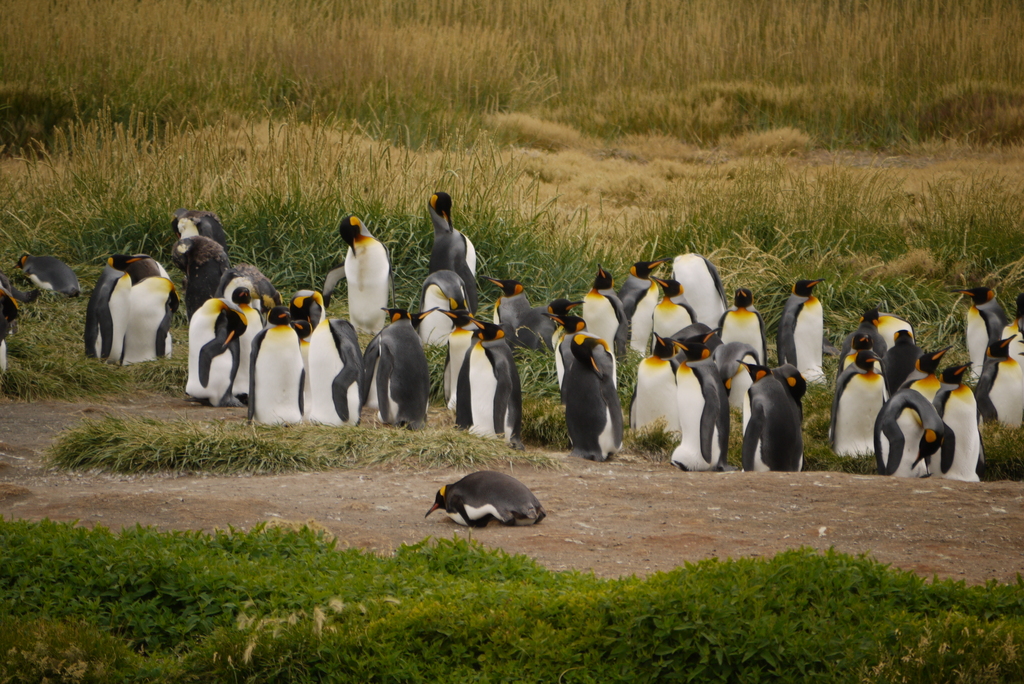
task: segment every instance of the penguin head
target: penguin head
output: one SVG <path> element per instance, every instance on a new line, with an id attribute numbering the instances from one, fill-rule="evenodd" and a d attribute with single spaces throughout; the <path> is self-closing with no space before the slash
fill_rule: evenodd
<path id="1" fill-rule="evenodd" d="M 593 355 L 598 348 L 603 348 L 605 353 L 609 353 L 608 345 L 606 341 L 591 335 L 577 333 L 572 338 L 570 348 L 573 355 L 581 364 L 591 369 L 603 380 L 605 377 Z"/>
<path id="2" fill-rule="evenodd" d="M 964 294 L 970 296 L 974 306 L 980 306 L 990 301 L 995 298 L 995 292 L 991 288 L 985 287 L 977 287 L 973 288 L 953 290 L 953 292 Z"/>
<path id="3" fill-rule="evenodd" d="M 805 379 L 795 366 L 787 363 L 772 370 L 771 372 L 778 380 L 784 384 L 791 395 L 800 404 L 807 390 L 807 384 Z"/>
<path id="4" fill-rule="evenodd" d="M 661 286 L 666 298 L 671 298 L 683 294 L 684 289 L 681 283 L 672 279 L 665 280 L 653 277 L 652 276 L 651 280 Z"/>
<path id="5" fill-rule="evenodd" d="M 852 349 L 856 351 L 867 350 L 871 350 L 873 347 L 873 341 L 870 335 L 857 333 L 854 336 L 851 341 Z"/>
<path id="6" fill-rule="evenodd" d="M 865 372 L 873 372 L 874 368 L 874 363 L 882 360 L 882 358 L 871 349 L 865 349 L 857 352 L 854 362 L 857 368 Z"/>
<path id="7" fill-rule="evenodd" d="M 746 288 L 737 288 L 734 298 L 734 305 L 738 308 L 747 308 L 753 306 L 753 296 L 752 291 Z"/>
<path id="8" fill-rule="evenodd" d="M 323 310 L 324 306 L 322 295 L 319 292 L 311 290 L 300 290 L 293 295 L 289 305 L 289 311 L 293 321 L 301 319 L 311 323 L 313 318 L 314 310 L 314 306 L 318 306 L 317 319 Z"/>
<path id="9" fill-rule="evenodd" d="M 673 340 L 674 347 L 682 351 L 687 361 L 694 362 L 710 358 L 711 352 L 705 343 L 708 335 L 699 335 L 690 337 L 682 341 L 677 340 Z"/>
<path id="10" fill-rule="evenodd" d="M 630 274 L 641 279 L 649 279 L 652 272 L 658 266 L 665 263 L 667 263 L 672 260 L 668 258 L 660 258 L 653 261 L 644 261 L 636 262 L 630 269 Z"/>
<path id="11" fill-rule="evenodd" d="M 23 269 L 27 261 L 31 256 L 25 252 L 18 260 L 15 267 L 19 269 Z"/>
<path id="12" fill-rule="evenodd" d="M 912 345 L 915 344 L 914 335 L 912 331 L 907 329 L 901 329 L 894 334 L 894 344 Z"/>
<path id="13" fill-rule="evenodd" d="M 442 219 L 447 225 L 451 230 L 451 220 L 452 200 L 449 194 L 444 192 L 438 191 L 431 196 L 429 203 L 430 209 Z"/>
<path id="14" fill-rule="evenodd" d="M 301 341 L 306 339 L 312 334 L 312 325 L 307 319 L 293 319 L 290 323 L 291 327 L 295 330 Z"/>
<path id="15" fill-rule="evenodd" d="M 474 322 L 475 320 L 470 312 L 465 308 L 455 308 L 451 310 L 438 310 L 443 314 L 447 316 L 451 319 L 454 328 L 463 328 Z"/>
<path id="16" fill-rule="evenodd" d="M 272 308 L 267 316 L 267 322 L 269 325 L 282 326 L 290 325 L 291 319 L 288 308 L 283 306 L 276 306 Z"/>
<path id="17" fill-rule="evenodd" d="M 815 279 L 813 280 L 798 280 L 793 287 L 792 294 L 801 297 L 809 297 L 813 296 L 813 288 L 818 284 L 825 281 L 822 279 Z"/>
<path id="18" fill-rule="evenodd" d="M 236 287 L 231 294 L 231 301 L 237 305 L 246 305 L 250 304 L 252 299 L 251 292 L 248 287 Z"/>
<path id="19" fill-rule="evenodd" d="M 936 371 L 941 360 L 944 355 L 952 347 L 947 347 L 933 352 L 926 352 L 922 354 L 915 363 L 915 368 L 919 371 L 932 376 Z"/>
<path id="20" fill-rule="evenodd" d="M 567 333 L 578 333 L 584 331 L 586 327 L 586 323 L 583 318 L 567 314 L 563 315 L 558 315 L 544 312 L 544 315 L 551 319 L 564 328 Z"/>
<path id="21" fill-rule="evenodd" d="M 963 364 L 965 365 L 950 367 L 943 370 L 940 378 L 943 385 L 948 385 L 954 387 L 958 387 L 962 384 L 965 373 L 971 366 L 971 364 Z"/>
<path id="22" fill-rule="evenodd" d="M 507 297 L 512 297 L 520 294 L 524 292 L 522 284 L 515 280 L 505 280 L 492 278 L 487 276 L 482 276 L 487 280 L 501 288 L 503 295 Z"/>
<path id="23" fill-rule="evenodd" d="M 565 316 L 573 308 L 582 304 L 582 301 L 571 301 L 561 298 L 552 301 L 547 308 L 547 313 L 557 316 Z"/>
<path id="24" fill-rule="evenodd" d="M 411 320 L 412 317 L 408 311 L 409 310 L 398 308 L 387 308 L 385 307 L 381 309 L 386 312 L 388 316 L 388 320 L 392 323 L 397 323 L 403 320 Z"/>
<path id="25" fill-rule="evenodd" d="M 992 358 L 1004 359 L 1009 358 L 1009 344 L 1014 338 L 1012 335 L 1011 337 L 992 342 L 987 349 L 986 356 Z"/>
<path id="26" fill-rule="evenodd" d="M 129 255 L 123 254 L 115 254 L 107 259 L 107 265 L 114 269 L 121 271 L 125 271 L 129 265 L 138 261 L 152 258 L 148 255 L 144 254 Z"/>
<path id="27" fill-rule="evenodd" d="M 664 338 L 654 332 L 654 344 L 652 356 L 662 359 L 668 359 L 675 355 L 676 351 L 673 340 Z"/>
<path id="28" fill-rule="evenodd" d="M 766 377 L 772 376 L 771 370 L 766 366 L 755 364 L 745 364 L 742 365 L 745 365 L 753 383 L 756 383 L 762 380 Z"/>
<path id="29" fill-rule="evenodd" d="M 592 290 L 597 291 L 604 290 L 613 288 L 614 284 L 614 279 L 599 263 L 598 268 L 598 272 L 595 278 Z"/>
<path id="30" fill-rule="evenodd" d="M 504 330 L 497 324 L 474 320 L 474 322 L 479 329 L 473 335 L 483 342 L 487 342 L 504 339 L 505 335 Z"/>
<path id="31" fill-rule="evenodd" d="M 342 238 L 350 247 L 354 249 L 356 240 L 360 235 L 367 236 L 369 235 L 359 218 L 354 215 L 350 215 L 343 218 L 340 223 L 338 229 Z"/>
<path id="32" fill-rule="evenodd" d="M 864 312 L 861 317 L 860 322 L 863 323 L 867 322 L 877 328 L 880 320 L 879 308 L 875 307 Z"/>
<path id="33" fill-rule="evenodd" d="M 445 493 L 448 486 L 444 485 L 437 492 L 434 503 L 425 515 L 425 518 L 431 514 L 434 510 L 446 508 L 446 504 Z"/>

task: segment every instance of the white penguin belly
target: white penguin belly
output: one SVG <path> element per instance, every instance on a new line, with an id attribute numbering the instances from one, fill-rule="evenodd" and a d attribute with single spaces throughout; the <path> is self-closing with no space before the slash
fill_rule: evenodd
<path id="1" fill-rule="evenodd" d="M 329 324 L 325 321 L 318 325 L 310 337 L 308 356 L 310 389 L 308 411 L 309 422 L 335 426 L 341 426 L 342 422 L 334 405 L 333 388 L 333 381 L 344 367 L 329 329 Z"/>
<path id="2" fill-rule="evenodd" d="M 731 342 L 738 342 L 748 344 L 755 350 L 758 364 L 767 365 L 767 360 L 761 358 L 764 342 L 761 332 L 760 322 L 755 314 L 742 311 L 729 312 L 726 317 L 720 334 L 723 344 Z"/>
<path id="3" fill-rule="evenodd" d="M 619 451 L 621 447 L 621 443 L 614 433 L 612 418 L 610 414 L 610 410 L 606 406 L 605 413 L 605 423 L 598 437 L 598 444 L 601 455 L 601 460 L 603 460 Z"/>
<path id="4" fill-rule="evenodd" d="M 439 344 L 444 343 L 453 328 L 452 319 L 440 311 L 450 310 L 450 305 L 448 299 L 437 285 L 432 285 L 427 288 L 423 301 L 423 311 L 435 308 L 440 310 L 427 315 L 420 323 L 418 331 L 421 341 L 425 344 Z"/>
<path id="5" fill-rule="evenodd" d="M 444 380 L 446 396 L 448 397 L 447 407 L 451 410 L 456 410 L 458 378 L 467 352 L 473 341 L 472 332 L 459 329 L 452 331 L 448 339 L 449 348 L 448 363 L 446 367 Z"/>
<path id="6" fill-rule="evenodd" d="M 345 270 L 348 286 L 349 316 L 358 331 L 376 334 L 384 327 L 386 315 L 382 308 L 388 307 L 389 289 L 389 263 L 386 250 L 383 245 L 375 240 L 365 239 L 357 243 L 359 253 L 357 257 L 349 247 L 345 262 Z"/>
<path id="7" fill-rule="evenodd" d="M 932 476 L 948 479 L 975 482 L 980 480 L 976 470 L 981 450 L 981 438 L 978 425 L 976 400 L 969 390 L 967 396 L 958 396 L 959 391 L 955 389 L 945 404 L 943 420 L 955 436 L 955 449 L 952 464 L 947 472 L 943 473 L 940 465 L 933 460 L 941 457 L 941 454 L 933 455 Z"/>
<path id="8" fill-rule="evenodd" d="M 378 359 L 371 371 L 371 377 L 366 398 L 365 400 L 364 407 L 373 410 L 378 410 L 379 406 L 377 384 L 377 378 L 379 366 L 379 359 Z"/>
<path id="9" fill-rule="evenodd" d="M 157 359 L 156 344 L 157 331 L 166 314 L 165 297 L 161 300 L 153 296 L 153 292 L 143 280 L 131 288 L 130 301 L 130 314 L 124 338 L 123 365 L 153 360 Z M 164 356 L 171 357 L 171 347 L 165 343 Z"/>
<path id="10" fill-rule="evenodd" d="M 476 275 L 477 257 L 475 247 L 470 239 L 462 233 L 465 240 L 466 250 L 466 256 L 465 260 L 470 272 L 475 276 Z"/>
<path id="11" fill-rule="evenodd" d="M 675 383 L 675 375 L 668 361 L 646 359 L 641 364 L 638 372 L 635 398 L 631 413 L 631 428 L 639 429 L 661 418 L 665 418 L 667 430 L 679 432 L 679 420 L 677 406 L 677 389 Z"/>
<path id="12" fill-rule="evenodd" d="M 231 370 L 233 359 L 230 351 L 225 351 L 214 358 L 211 363 L 209 381 L 207 387 L 210 402 L 214 406 L 219 406 L 221 401 L 231 390 L 233 378 L 231 374 Z"/>
<path id="13" fill-rule="evenodd" d="M 208 399 L 212 398 L 212 392 L 209 388 L 202 385 L 199 375 L 199 356 L 202 347 L 213 339 L 215 335 L 215 325 L 220 309 L 215 300 L 209 300 L 194 313 L 189 325 L 189 351 L 188 374 L 185 391 L 189 396 L 199 399 Z"/>
<path id="14" fill-rule="evenodd" d="M 924 434 L 924 429 L 916 412 L 910 409 L 904 409 L 896 421 L 904 437 L 904 449 L 899 466 L 893 475 L 897 477 L 924 477 L 928 475 L 929 471 L 928 467 L 924 460 L 917 462 L 920 446 L 920 441 Z"/>
<path id="15" fill-rule="evenodd" d="M 0 370 L 7 371 L 7 356 L 6 339 L 0 341 Z"/>
<path id="16" fill-rule="evenodd" d="M 867 375 L 852 378 L 847 382 L 846 387 L 840 399 L 835 418 L 834 433 L 834 449 L 836 454 L 842 456 L 866 456 L 874 453 L 874 426 L 877 415 L 884 403 L 884 379 L 878 374 L 872 373 Z"/>
<path id="17" fill-rule="evenodd" d="M 694 309 L 698 321 L 706 324 L 713 328 L 717 327 L 719 321 L 726 308 L 725 304 L 704 259 L 695 254 L 685 254 L 675 257 L 673 264 L 673 279 L 682 284 L 688 302 Z"/>
<path id="18" fill-rule="evenodd" d="M 470 429 L 471 434 L 487 437 L 496 437 L 504 433 L 504 425 L 494 425 L 494 402 L 497 385 L 492 366 L 483 347 L 478 344 L 471 351 L 469 361 L 470 365 L 469 372 L 472 418 L 473 423 Z M 500 434 L 498 428 L 502 429 Z"/>
<path id="19" fill-rule="evenodd" d="M 731 386 L 729 392 L 729 403 L 731 408 L 740 409 L 744 411 L 745 417 L 750 407 L 745 408 L 747 392 L 752 384 L 752 380 L 748 372 L 745 367 L 739 366 L 736 372 L 732 377 Z M 745 420 L 743 425 L 745 426 Z"/>
<path id="20" fill-rule="evenodd" d="M 132 287 L 130 275 L 125 274 L 117 281 L 108 301 L 108 308 L 112 321 L 112 338 L 108 360 L 113 363 L 119 363 L 123 354 L 123 346 L 128 324 L 131 314 L 130 310 L 131 304 L 131 291 Z"/>
<path id="21" fill-rule="evenodd" d="M 1019 426 L 1024 418 L 1024 393 L 1022 393 L 1022 372 L 1020 364 L 1015 360 L 1011 358 L 999 362 L 999 369 L 990 392 L 989 397 L 997 411 L 1001 423 L 1013 427 Z"/>
<path id="22" fill-rule="evenodd" d="M 670 302 L 662 301 L 655 309 L 653 319 L 653 332 L 663 337 L 669 336 L 694 323 L 685 307 Z"/>
<path id="23" fill-rule="evenodd" d="M 822 368 L 823 314 L 820 303 L 815 297 L 806 302 L 797 319 L 794 334 L 794 339 L 797 358 L 796 367 L 808 383 L 816 383 L 825 381 Z"/>
<path id="24" fill-rule="evenodd" d="M 301 422 L 303 417 L 299 407 L 299 397 L 302 390 L 300 378 L 304 368 L 296 334 L 289 328 L 271 328 L 264 337 L 256 360 L 254 390 L 257 397 L 249 399 L 255 402 L 254 421 L 266 424 L 296 424 Z"/>
<path id="25" fill-rule="evenodd" d="M 676 375 L 677 395 L 677 407 L 679 419 L 680 443 L 674 450 L 671 457 L 671 463 L 691 471 L 707 470 L 712 466 L 704 458 L 701 451 L 700 425 L 705 403 L 699 380 L 693 370 L 681 365 Z"/>
<path id="26" fill-rule="evenodd" d="M 743 395 L 742 404 L 742 428 L 741 433 L 745 435 L 747 424 L 749 422 L 751 411 L 749 393 L 745 392 Z"/>
<path id="27" fill-rule="evenodd" d="M 980 378 L 983 368 L 989 341 L 987 327 L 981 315 L 973 305 L 967 312 L 967 329 L 966 334 L 968 350 L 974 376 Z"/>
<path id="28" fill-rule="evenodd" d="M 653 321 L 654 311 L 658 301 L 658 286 L 653 282 L 644 297 L 639 300 L 631 320 L 631 329 L 630 346 L 637 351 L 646 354 L 653 329 Z"/>
<path id="29" fill-rule="evenodd" d="M 770 467 L 763 461 L 762 445 L 762 441 L 760 437 L 758 437 L 754 453 L 753 463 L 754 467 L 753 472 L 770 472 Z"/>
<path id="30" fill-rule="evenodd" d="M 611 301 L 605 296 L 595 292 L 590 292 L 584 297 L 583 316 L 587 323 L 587 332 L 604 340 L 611 346 L 614 345 L 615 336 L 619 326 L 619 322 Z"/>
<path id="31" fill-rule="evenodd" d="M 49 291 L 53 291 L 53 285 L 39 279 L 37 275 L 33 273 L 30 274 L 26 274 L 31 282 L 39 288 L 45 290 Z"/>

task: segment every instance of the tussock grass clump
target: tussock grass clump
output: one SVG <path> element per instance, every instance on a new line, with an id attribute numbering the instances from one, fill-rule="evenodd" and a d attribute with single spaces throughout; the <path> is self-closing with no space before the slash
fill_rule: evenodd
<path id="1" fill-rule="evenodd" d="M 632 429 L 628 427 L 629 420 L 628 413 L 624 415 L 626 426 L 623 438 L 623 450 L 629 453 L 635 454 L 657 462 L 667 462 L 672 452 L 680 441 L 680 434 L 676 431 L 670 431 L 666 429 L 667 424 L 664 419 L 659 419 L 651 424 L 639 429 Z"/>
<path id="2" fill-rule="evenodd" d="M 805 151 L 811 146 L 811 137 L 799 129 L 789 127 L 778 129 L 745 133 L 722 142 L 723 144 L 741 154 L 748 155 L 761 155 L 784 156 Z"/>
<path id="3" fill-rule="evenodd" d="M 543 454 L 510 450 L 503 443 L 473 436 L 457 430 L 431 429 L 416 432 L 399 429 L 338 428 L 313 426 L 292 427 L 251 425 L 225 422 L 201 423 L 188 421 L 162 422 L 149 419 L 107 417 L 100 420 L 86 421 L 60 435 L 50 449 L 49 460 L 52 466 L 69 469 L 94 469 L 124 473 L 158 472 L 267 473 L 387 464 L 434 468 L 443 467 L 471 468 L 512 461 L 539 467 L 554 467 L 554 462 Z"/>

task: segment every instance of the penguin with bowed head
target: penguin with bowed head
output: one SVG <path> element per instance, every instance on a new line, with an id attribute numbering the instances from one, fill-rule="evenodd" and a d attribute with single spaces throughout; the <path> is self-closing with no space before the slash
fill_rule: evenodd
<path id="1" fill-rule="evenodd" d="M 700 254 L 690 253 L 677 256 L 673 261 L 673 272 L 672 279 L 680 283 L 688 299 L 696 314 L 696 320 L 711 326 L 716 326 L 727 308 L 725 291 L 717 269 L 711 261 Z"/>
<path id="2" fill-rule="evenodd" d="M 751 365 L 747 368 L 753 382 L 748 391 L 750 414 L 743 431 L 742 459 L 743 471 L 756 472 L 774 471 L 799 472 L 803 464 L 803 446 L 801 412 L 791 392 L 791 386 L 783 384 L 773 372 L 764 366 Z"/>
<path id="3" fill-rule="evenodd" d="M 618 292 L 625 314 L 630 326 L 629 342 L 632 348 L 641 353 L 647 355 L 649 348 L 649 342 L 652 332 L 654 309 L 658 302 L 658 286 L 650 277 L 654 269 L 663 264 L 668 263 L 672 259 L 663 258 L 652 261 L 637 261 L 630 269 L 628 277 Z"/>
<path id="4" fill-rule="evenodd" d="M 640 429 L 660 419 L 665 419 L 667 431 L 679 432 L 679 420 L 675 374 L 677 362 L 673 361 L 676 351 L 673 342 L 655 334 L 653 353 L 638 364 L 636 384 L 630 404 L 630 428 Z"/>
<path id="5" fill-rule="evenodd" d="M 264 327 L 262 315 L 256 308 L 252 306 L 253 300 L 251 289 L 243 285 L 239 285 L 232 290 L 228 298 L 242 314 L 246 320 L 246 329 L 239 339 L 239 366 L 233 385 L 233 394 L 243 404 L 248 401 L 250 361 L 252 344 L 256 336 Z"/>
<path id="6" fill-rule="evenodd" d="M 572 309 L 583 304 L 583 300 L 577 301 L 573 301 L 563 298 L 552 300 L 545 309 L 540 314 L 551 321 L 551 326 L 547 342 L 548 346 L 553 350 L 557 351 L 566 333 L 558 317 L 569 315 Z"/>
<path id="7" fill-rule="evenodd" d="M 289 313 L 292 321 L 305 320 L 314 330 L 326 317 L 326 311 L 321 293 L 312 290 L 299 290 L 293 296 L 289 303 Z"/>
<path id="8" fill-rule="evenodd" d="M 582 308 L 582 316 L 587 322 L 589 332 L 613 345 L 614 353 L 617 357 L 625 356 L 628 337 L 628 324 L 622 304 L 613 288 L 615 279 L 600 265 L 591 290 L 584 298 Z"/>
<path id="9" fill-rule="evenodd" d="M 454 330 L 452 319 L 446 313 L 460 309 L 468 311 L 468 300 L 463 281 L 454 271 L 442 270 L 429 274 L 422 284 L 419 311 L 433 310 L 420 321 L 417 331 L 423 344 L 441 344 L 447 342 L 449 334 Z"/>
<path id="10" fill-rule="evenodd" d="M 154 360 L 160 357 L 170 357 L 172 353 L 172 340 L 170 329 L 172 317 L 179 307 L 179 297 L 173 284 L 169 279 L 156 276 L 150 276 L 131 286 L 129 293 L 128 317 L 120 360 L 122 365 Z"/>
<path id="11" fill-rule="evenodd" d="M 553 348 L 550 339 L 554 331 L 554 323 L 546 316 L 547 306 L 531 307 L 522 284 L 517 280 L 485 278 L 500 288 L 502 292 L 495 304 L 494 322 L 501 325 L 506 332 L 506 341 L 532 350 L 549 350 Z"/>
<path id="12" fill-rule="evenodd" d="M 338 281 L 346 278 L 348 285 L 348 305 L 349 317 L 357 331 L 375 334 L 382 330 L 387 319 L 386 309 L 390 300 L 394 301 L 393 271 L 389 252 L 385 245 L 374 237 L 358 217 L 350 214 L 341 220 L 338 230 L 348 247 L 343 265 L 336 267 L 329 273 L 325 282 L 323 296 L 326 308 Z"/>
<path id="13" fill-rule="evenodd" d="M 180 208 L 175 211 L 171 224 L 177 239 L 200 236 L 214 240 L 227 252 L 226 236 L 219 218 L 214 212 L 202 210 L 191 210 Z"/>
<path id="14" fill-rule="evenodd" d="M 214 297 L 223 274 L 231 268 L 231 264 L 224 248 L 214 240 L 200 235 L 180 239 L 173 247 L 172 258 L 175 265 L 185 273 L 183 284 L 187 317 L 190 321 L 196 311 L 209 299 Z"/>
<path id="15" fill-rule="evenodd" d="M 944 425 L 932 403 L 919 392 L 908 389 L 900 389 L 883 407 L 876 419 L 874 430 L 874 447 L 878 474 L 902 477 L 928 477 L 931 456 L 940 449 L 944 434 Z"/>
<path id="16" fill-rule="evenodd" d="M 566 423 L 572 446 L 570 455 L 601 462 L 605 461 L 621 449 L 623 433 L 623 418 L 614 377 L 615 373 L 614 356 L 609 350 L 605 340 L 586 333 L 574 333 L 569 339 L 574 362 L 566 368 L 562 391 L 566 407 Z"/>
<path id="17" fill-rule="evenodd" d="M 974 288 L 955 290 L 953 292 L 967 295 L 972 299 L 966 315 L 966 340 L 973 371 L 976 377 L 980 377 L 984 368 L 987 350 L 990 344 L 1003 338 L 1003 332 L 1007 323 L 1007 318 L 992 289 L 987 287 L 978 287 Z"/>
<path id="18" fill-rule="evenodd" d="M 124 335 L 130 313 L 128 309 L 131 284 L 149 276 L 169 277 L 160 264 L 145 254 L 128 255 L 116 254 L 108 258 L 105 266 L 93 289 L 87 306 L 84 337 L 86 356 L 91 358 L 112 359 L 116 362 L 120 359 Z"/>
<path id="19" fill-rule="evenodd" d="M 267 326 L 253 339 L 250 362 L 248 408 L 248 420 L 265 424 L 297 424 L 302 422 L 304 411 L 304 398 L 305 370 L 298 335 L 292 327 L 288 308 L 283 306 L 272 308 L 267 317 Z"/>
<path id="20" fill-rule="evenodd" d="M 411 314 L 403 309 L 384 309 L 391 323 L 373 338 L 366 348 L 363 358 L 363 383 L 360 394 L 364 405 L 378 410 L 378 419 L 383 423 L 407 427 L 411 429 L 421 429 L 426 426 L 430 386 L 429 368 L 422 344 L 412 322 L 413 315 L 423 319 L 430 311 Z"/>
<path id="21" fill-rule="evenodd" d="M 871 349 L 857 352 L 853 363 L 846 367 L 837 379 L 832 409 L 829 436 L 833 451 L 839 456 L 856 456 L 872 454 L 874 450 L 874 429 L 875 419 L 888 397 L 883 376 L 876 370 L 875 365 L 881 358 Z"/>
<path id="22" fill-rule="evenodd" d="M 915 341 L 913 333 L 910 329 L 904 329 L 897 332 L 893 343 L 887 350 L 883 358 L 882 369 L 885 378 L 887 390 L 891 396 L 900 388 L 917 366 L 917 361 L 922 356 L 922 351 Z"/>
<path id="23" fill-rule="evenodd" d="M 484 527 L 494 519 L 506 526 L 523 526 L 538 523 L 546 517 L 546 511 L 532 492 L 524 485 L 513 477 L 494 471 L 479 471 L 468 475 L 453 484 L 442 486 L 436 494 L 434 503 L 425 516 L 429 516 L 434 510 L 441 509 L 457 524 L 474 527 Z"/>
<path id="24" fill-rule="evenodd" d="M 81 291 L 79 282 L 72 269 L 62 261 L 53 256 L 34 256 L 27 254 L 23 254 L 16 264 L 16 268 L 21 269 L 24 275 L 38 288 L 63 294 L 69 297 L 78 297 Z"/>
<path id="25" fill-rule="evenodd" d="M 751 364 L 758 365 L 758 353 L 752 346 L 743 342 L 730 342 L 718 346 L 712 352 L 712 358 L 718 368 L 721 380 L 729 399 L 730 408 L 742 409 L 747 390 L 752 382 L 747 366 Z"/>
<path id="26" fill-rule="evenodd" d="M 501 438 L 513 448 L 524 450 L 521 435 L 522 423 L 522 401 L 520 380 L 511 349 L 503 338 L 505 334 L 501 326 L 478 321 L 473 343 L 467 352 L 459 373 L 456 412 L 456 426 L 483 437 Z"/>
<path id="27" fill-rule="evenodd" d="M 984 448 L 980 429 L 981 419 L 976 398 L 971 388 L 962 382 L 970 364 L 945 369 L 941 375 L 941 388 L 934 399 L 933 404 L 945 426 L 945 433 L 941 448 L 938 468 L 933 464 L 931 470 L 933 476 L 948 479 L 976 482 L 984 475 L 985 465 Z"/>
<path id="28" fill-rule="evenodd" d="M 681 440 L 679 445 L 672 452 L 671 463 L 685 471 L 726 470 L 727 463 L 729 427 L 729 405 L 717 366 L 710 360 L 711 352 L 703 342 L 704 336 L 698 336 L 682 342 L 673 341 L 673 345 L 683 352 L 684 358 L 677 364 L 675 376 L 676 381 L 678 424 Z"/>
<path id="29" fill-rule="evenodd" d="M 753 305 L 753 292 L 746 288 L 738 288 L 734 297 L 734 305 L 723 314 L 718 323 L 719 335 L 723 343 L 738 342 L 747 344 L 756 350 L 758 364 L 767 365 L 767 345 L 764 321 L 760 313 Z"/>
<path id="30" fill-rule="evenodd" d="M 362 355 L 354 327 L 348 321 L 341 319 L 328 319 L 320 322 L 311 334 L 308 351 L 308 358 L 310 373 L 310 405 L 307 418 L 313 423 L 335 426 L 357 426 L 360 421 L 361 401 L 360 392 L 363 376 Z"/>
<path id="31" fill-rule="evenodd" d="M 218 298 L 210 298 L 194 314 L 189 324 L 189 369 L 186 387 L 186 394 L 212 406 L 223 406 L 240 407 L 241 403 L 234 395 L 233 389 L 242 360 L 240 341 L 248 329 L 248 321 L 235 302 Z M 243 300 L 248 291 L 240 288 L 239 295 Z"/>
<path id="32" fill-rule="evenodd" d="M 976 397 L 982 419 L 986 422 L 999 422 L 1012 427 L 1019 426 L 1024 418 L 1024 392 L 1022 392 L 1022 371 L 1019 361 L 1009 356 L 1009 348 L 1012 338 L 1006 338 L 992 342 L 988 348 L 982 373 L 976 388 Z"/>
<path id="33" fill-rule="evenodd" d="M 215 292 L 215 297 L 228 297 L 238 287 L 248 288 L 251 294 L 250 305 L 259 312 L 262 319 L 272 307 L 283 305 L 282 297 L 270 281 L 259 269 L 251 264 L 237 264 L 222 275 Z"/>
<path id="34" fill-rule="evenodd" d="M 789 363 L 795 366 L 808 383 L 819 383 L 824 381 L 824 375 L 822 371 L 822 344 L 824 332 L 823 310 L 820 301 L 813 295 L 813 288 L 825 279 L 801 280 L 796 282 L 786 303 L 779 323 L 777 339 L 777 351 L 780 365 Z"/>
<path id="35" fill-rule="evenodd" d="M 470 313 L 476 314 L 478 305 L 478 292 L 476 282 L 476 250 L 471 240 L 453 227 L 451 215 L 453 201 L 447 192 L 435 192 L 428 201 L 428 210 L 434 229 L 434 240 L 429 265 L 429 273 L 441 270 L 451 270 L 458 274 L 463 281 Z"/>
<path id="36" fill-rule="evenodd" d="M 913 337 L 915 333 L 913 326 L 909 321 L 893 314 L 879 311 L 877 329 L 887 344 L 887 348 L 892 346 L 895 342 L 897 338 L 897 334 L 902 330 L 906 330 L 910 332 Z"/>
<path id="37" fill-rule="evenodd" d="M 443 387 L 447 408 L 454 411 L 457 406 L 458 382 L 461 369 L 467 353 L 474 341 L 474 333 L 479 329 L 474 319 L 467 309 L 456 309 L 452 311 L 442 311 L 442 313 L 451 319 L 453 328 L 447 338 L 447 351 L 443 373 Z"/>

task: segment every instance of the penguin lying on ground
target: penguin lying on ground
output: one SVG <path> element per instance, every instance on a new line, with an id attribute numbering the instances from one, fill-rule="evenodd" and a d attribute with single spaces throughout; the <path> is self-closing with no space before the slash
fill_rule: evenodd
<path id="1" fill-rule="evenodd" d="M 452 520 L 463 526 L 484 527 L 492 520 L 496 520 L 507 526 L 536 524 L 546 517 L 546 511 L 531 491 L 515 478 L 495 471 L 480 471 L 466 476 L 454 484 L 442 486 L 436 495 L 434 503 L 425 517 L 439 508 L 444 510 Z"/>
<path id="2" fill-rule="evenodd" d="M 51 256 L 33 256 L 23 253 L 16 265 L 31 282 L 43 290 L 55 291 L 70 297 L 78 297 L 81 290 L 76 274 L 63 261 Z"/>

